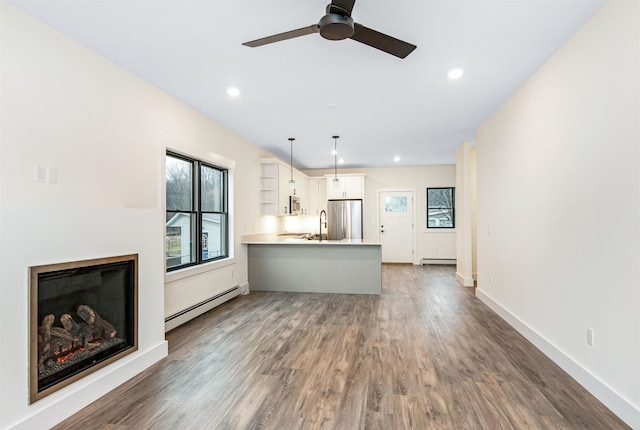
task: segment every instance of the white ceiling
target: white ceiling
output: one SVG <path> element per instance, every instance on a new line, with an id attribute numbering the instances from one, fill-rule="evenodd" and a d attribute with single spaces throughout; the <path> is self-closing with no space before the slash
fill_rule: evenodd
<path id="1" fill-rule="evenodd" d="M 455 150 L 463 141 L 475 141 L 475 130 L 603 4 L 604 0 L 563 0 L 443 1 L 357 0 L 352 15 L 356 22 L 418 46 L 404 61 L 352 40 L 328 41 L 314 34 L 257 48 L 242 47 L 243 42 L 318 23 L 329 0 L 11 0 L 13 4 L 172 95 L 245 138 L 288 161 L 289 157 L 289 137 L 294 137 L 294 166 L 303 169 L 334 167 L 332 135 L 339 134 L 338 149 L 346 167 L 442 164 L 455 163 Z M 446 73 L 453 67 L 463 67 L 466 73 L 459 81 L 449 81 Z M 234 100 L 225 93 L 228 86 L 238 86 L 242 94 Z M 399 163 L 392 161 L 395 155 L 402 157 Z"/>

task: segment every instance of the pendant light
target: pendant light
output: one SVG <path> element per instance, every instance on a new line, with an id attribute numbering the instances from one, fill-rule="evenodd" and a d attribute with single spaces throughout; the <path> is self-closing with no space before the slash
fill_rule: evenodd
<path id="1" fill-rule="evenodd" d="M 333 152 L 334 156 L 334 170 L 333 187 L 338 189 L 339 185 L 339 180 L 337 176 L 337 153 L 338 155 L 337 148 L 337 139 L 340 137 L 337 135 L 331 136 L 334 140 L 334 148 Z"/>
<path id="2" fill-rule="evenodd" d="M 290 190 L 294 190 L 295 188 L 295 181 L 293 178 L 293 142 L 296 138 L 289 138 L 290 144 L 290 175 L 289 186 Z"/>

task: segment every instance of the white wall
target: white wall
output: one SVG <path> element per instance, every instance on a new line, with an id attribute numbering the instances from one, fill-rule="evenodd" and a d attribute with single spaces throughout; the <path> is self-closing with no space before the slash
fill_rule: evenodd
<path id="1" fill-rule="evenodd" d="M 478 129 L 478 295 L 631 425 L 640 429 L 640 165 L 640 14 L 638 2 L 614 1 L 606 4 L 501 107 Z M 590 347 L 586 341 L 587 327 L 595 331 L 595 345 Z"/>
<path id="2" fill-rule="evenodd" d="M 2 56 L 0 159 L 0 321 L 4 328 L 0 332 L 0 428 L 47 428 L 105 393 L 164 356 L 167 350 L 164 334 L 164 315 L 192 303 L 197 303 L 216 291 L 218 280 L 239 285 L 247 282 L 246 252 L 240 244 L 242 233 L 257 233 L 270 229 L 269 220 L 259 216 L 259 158 L 268 154 L 167 95 L 2 1 L 0 5 Z M 123 254 L 139 253 L 139 351 L 31 405 L 28 401 L 28 266 Z M 170 280 L 174 289 L 165 298 L 163 176 L 165 150 L 166 146 L 204 158 L 232 160 L 234 181 L 234 257 L 228 265 L 213 265 L 193 276 L 187 273 Z M 34 165 L 57 168 L 57 183 L 35 183 Z"/>
<path id="3" fill-rule="evenodd" d="M 426 230 L 426 187 L 456 187 L 456 165 L 432 165 L 427 166 L 339 169 L 338 173 L 365 173 L 364 238 L 375 240 L 379 239 L 378 212 L 377 202 L 378 190 L 386 188 L 398 188 L 415 189 L 416 225 L 416 256 L 418 260 L 422 258 L 437 259 L 456 259 L 456 232 L 449 230 Z M 308 170 L 304 172 L 310 176 L 320 176 L 334 173 L 333 169 L 327 170 Z M 318 221 L 314 218 L 315 223 L 311 224 L 317 229 Z"/>
<path id="4" fill-rule="evenodd" d="M 456 149 L 456 180 L 455 201 L 456 245 L 457 258 L 456 263 L 456 280 L 462 285 L 468 287 L 474 287 L 473 268 L 473 242 L 472 215 L 475 211 L 472 204 L 472 196 L 473 192 L 472 181 L 473 164 L 472 157 L 472 147 L 470 142 L 465 142 Z"/>
<path id="5" fill-rule="evenodd" d="M 471 233 L 472 265 L 472 276 L 475 282 L 477 279 L 477 149 L 475 146 L 471 148 L 471 202 Z"/>

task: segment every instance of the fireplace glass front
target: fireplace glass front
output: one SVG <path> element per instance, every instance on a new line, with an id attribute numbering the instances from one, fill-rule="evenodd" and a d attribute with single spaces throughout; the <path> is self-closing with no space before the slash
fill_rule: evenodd
<path id="1" fill-rule="evenodd" d="M 107 258 L 31 267 L 30 380 L 30 403 L 37 400 L 136 350 L 137 344 L 137 254 Z"/>

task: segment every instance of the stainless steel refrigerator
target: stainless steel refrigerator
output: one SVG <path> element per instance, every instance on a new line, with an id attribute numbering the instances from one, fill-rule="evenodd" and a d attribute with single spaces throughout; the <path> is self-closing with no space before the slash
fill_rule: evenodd
<path id="1" fill-rule="evenodd" d="M 327 220 L 328 226 L 328 240 L 355 239 L 363 239 L 363 225 L 362 200 L 328 200 Z"/>

